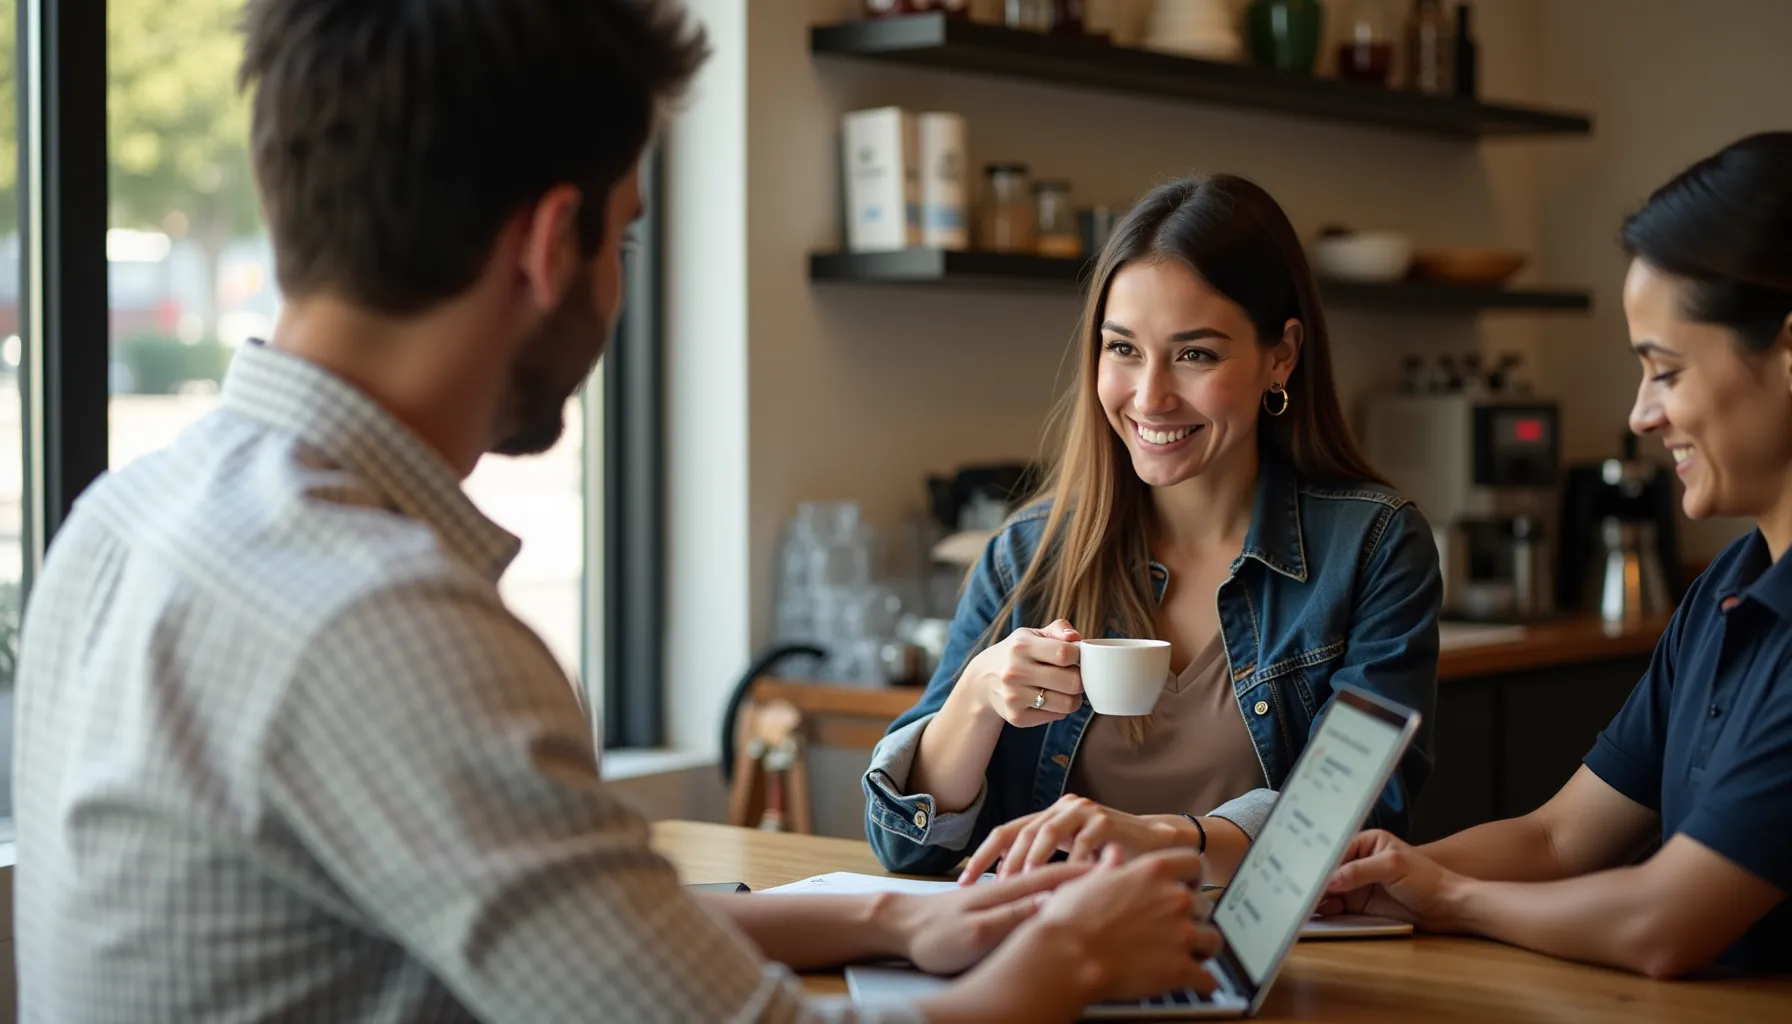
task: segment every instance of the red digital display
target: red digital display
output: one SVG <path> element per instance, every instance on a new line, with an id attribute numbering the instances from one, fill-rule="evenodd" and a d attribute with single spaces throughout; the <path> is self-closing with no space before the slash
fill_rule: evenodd
<path id="1" fill-rule="evenodd" d="M 1522 419 L 1514 422 L 1514 433 L 1515 439 L 1521 442 L 1531 443 L 1540 442 L 1544 436 L 1544 425 L 1540 419 Z"/>

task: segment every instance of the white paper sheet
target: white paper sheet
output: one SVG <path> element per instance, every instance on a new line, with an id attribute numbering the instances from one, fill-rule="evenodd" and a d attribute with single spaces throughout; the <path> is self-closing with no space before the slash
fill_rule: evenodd
<path id="1" fill-rule="evenodd" d="M 863 894 L 890 892 L 916 894 L 927 894 L 951 891 L 957 887 L 956 881 L 907 879 L 847 872 L 831 872 L 784 885 L 762 890 L 766 893 Z M 994 879 L 994 874 L 985 874 L 983 881 Z"/>
<path id="2" fill-rule="evenodd" d="M 763 893 L 857 895 L 891 892 L 923 895 L 952 891 L 958 887 L 955 881 L 908 879 L 849 872 L 831 872 L 763 890 Z M 1301 939 L 1336 939 L 1393 936 L 1410 934 L 1413 926 L 1384 918 L 1365 915 L 1348 915 L 1331 918 L 1315 918 L 1302 927 Z M 991 881 L 997 876 L 988 872 L 980 881 Z"/>

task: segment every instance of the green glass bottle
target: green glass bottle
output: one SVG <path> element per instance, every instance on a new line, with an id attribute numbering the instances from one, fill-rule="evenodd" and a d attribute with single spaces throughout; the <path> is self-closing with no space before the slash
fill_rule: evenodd
<path id="1" fill-rule="evenodd" d="M 1256 64 L 1296 73 L 1311 74 L 1314 70 L 1323 29 L 1324 12 L 1319 0 L 1253 0 L 1246 13 L 1250 51 Z"/>

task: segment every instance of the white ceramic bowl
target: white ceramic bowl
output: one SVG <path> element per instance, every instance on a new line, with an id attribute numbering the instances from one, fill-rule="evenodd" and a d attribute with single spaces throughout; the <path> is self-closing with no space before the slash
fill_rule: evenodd
<path id="1" fill-rule="evenodd" d="M 1346 281 L 1385 282 L 1398 280 L 1405 276 L 1412 263 L 1414 247 L 1410 237 L 1392 232 L 1366 232 L 1324 237 L 1313 243 L 1312 257 L 1316 273 L 1323 277 Z"/>

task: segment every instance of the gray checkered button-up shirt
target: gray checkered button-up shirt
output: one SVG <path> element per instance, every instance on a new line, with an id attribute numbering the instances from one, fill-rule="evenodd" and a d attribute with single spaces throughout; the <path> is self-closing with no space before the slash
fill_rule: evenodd
<path id="1" fill-rule="evenodd" d="M 688 899 L 669 865 L 648 848 L 646 825 L 601 785 L 586 717 L 548 649 L 502 605 L 495 583 L 519 545 L 475 509 L 443 459 L 363 395 L 310 363 L 272 349 L 248 345 L 237 356 L 218 407 L 173 445 L 95 484 L 57 538 L 27 612 L 18 687 L 16 930 L 21 1018 L 26 1024 L 328 1022 L 806 1021 L 820 1018 L 786 968 L 764 964 L 744 936 Z"/>

